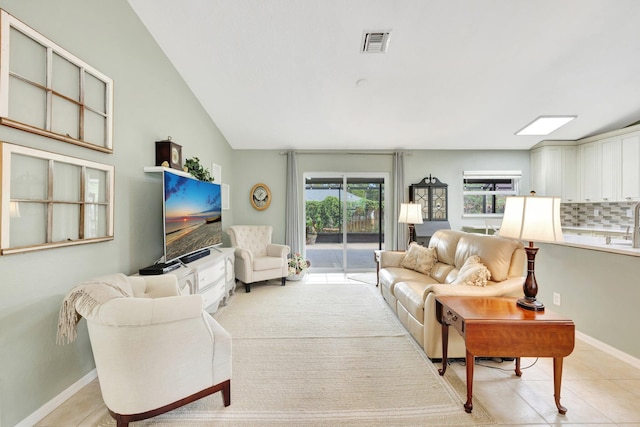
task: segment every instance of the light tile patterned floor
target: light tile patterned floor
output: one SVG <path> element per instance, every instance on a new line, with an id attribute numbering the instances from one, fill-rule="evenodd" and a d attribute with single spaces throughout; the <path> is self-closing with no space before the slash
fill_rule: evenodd
<path id="1" fill-rule="evenodd" d="M 522 360 L 523 374 L 519 379 L 513 373 L 513 362 L 479 361 L 475 369 L 474 398 L 484 405 L 500 426 L 560 426 L 566 427 L 579 426 L 611 426 L 640 427 L 640 370 L 581 341 L 577 341 L 575 351 L 565 359 L 563 377 L 562 402 L 568 409 L 567 415 L 558 415 L 553 398 L 553 368 L 551 359 L 537 359 L 526 358 Z M 54 427 L 91 426 L 103 405 L 97 379 L 84 388 L 36 425 L 40 427 Z M 304 278 L 307 283 L 344 283 L 345 275 L 340 273 L 313 273 Z M 453 362 L 446 375 L 455 375 L 464 380 L 465 368 L 461 362 Z M 346 279 L 355 278 L 357 282 L 375 283 L 375 273 L 347 275 Z"/>

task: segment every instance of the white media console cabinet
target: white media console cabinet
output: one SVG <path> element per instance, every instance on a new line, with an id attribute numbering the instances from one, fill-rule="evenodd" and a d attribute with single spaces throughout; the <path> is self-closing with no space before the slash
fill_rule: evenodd
<path id="1" fill-rule="evenodd" d="M 220 305 L 225 305 L 229 297 L 235 290 L 236 283 L 235 278 L 234 263 L 235 259 L 234 248 L 212 248 L 210 255 L 204 257 L 190 263 L 182 265 L 181 267 L 165 274 L 173 274 L 178 278 L 179 286 L 182 294 L 202 294 L 205 308 L 209 313 L 214 313 Z"/>

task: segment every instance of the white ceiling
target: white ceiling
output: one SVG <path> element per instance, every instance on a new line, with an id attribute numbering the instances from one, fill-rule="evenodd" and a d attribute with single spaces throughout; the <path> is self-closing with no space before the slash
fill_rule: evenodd
<path id="1" fill-rule="evenodd" d="M 640 0 L 182 0 L 128 0 L 131 5 L 234 149 L 527 149 L 544 139 L 577 139 L 626 126 L 640 120 Z M 513 135 L 539 115 L 575 115 L 579 117 L 547 138 Z M 360 47 L 364 30 L 392 30 L 387 54 L 361 54 Z"/>

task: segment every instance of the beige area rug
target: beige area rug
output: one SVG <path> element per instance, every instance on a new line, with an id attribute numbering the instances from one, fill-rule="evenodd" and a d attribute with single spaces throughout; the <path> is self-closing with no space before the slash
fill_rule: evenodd
<path id="1" fill-rule="evenodd" d="M 170 413 L 132 424 L 136 426 L 420 426 L 428 425 L 447 426 L 492 425 L 494 420 L 476 400 L 472 414 L 464 413 L 463 405 L 466 386 L 454 375 L 448 375 L 446 380 L 438 375 L 436 366 L 430 362 L 402 327 L 380 296 L 376 287 L 362 283 L 339 284 L 308 284 L 304 282 L 290 282 L 284 287 L 275 284 L 257 285 L 247 294 L 240 290 L 214 317 L 233 335 L 233 371 L 231 406 L 224 409 L 220 393 L 212 395 Z M 99 425 L 115 425 L 108 415 Z"/>

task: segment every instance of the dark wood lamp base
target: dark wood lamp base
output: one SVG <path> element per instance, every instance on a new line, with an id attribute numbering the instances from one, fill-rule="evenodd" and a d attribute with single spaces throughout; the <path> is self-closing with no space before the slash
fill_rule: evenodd
<path id="1" fill-rule="evenodd" d="M 517 300 L 517 304 L 518 306 L 528 310 L 540 311 L 544 311 L 545 307 L 543 303 L 533 298 L 530 299 L 526 297 L 521 299 Z"/>
<path id="2" fill-rule="evenodd" d="M 523 286 L 523 290 L 525 297 L 517 301 L 518 306 L 528 310 L 539 311 L 544 311 L 545 307 L 543 303 L 539 301 L 537 301 L 536 296 L 538 292 L 538 288 L 535 276 L 535 257 L 539 248 L 533 246 L 533 242 L 529 242 L 529 246 L 524 247 L 526 253 L 528 266 L 527 269 L 527 275 Z"/>

